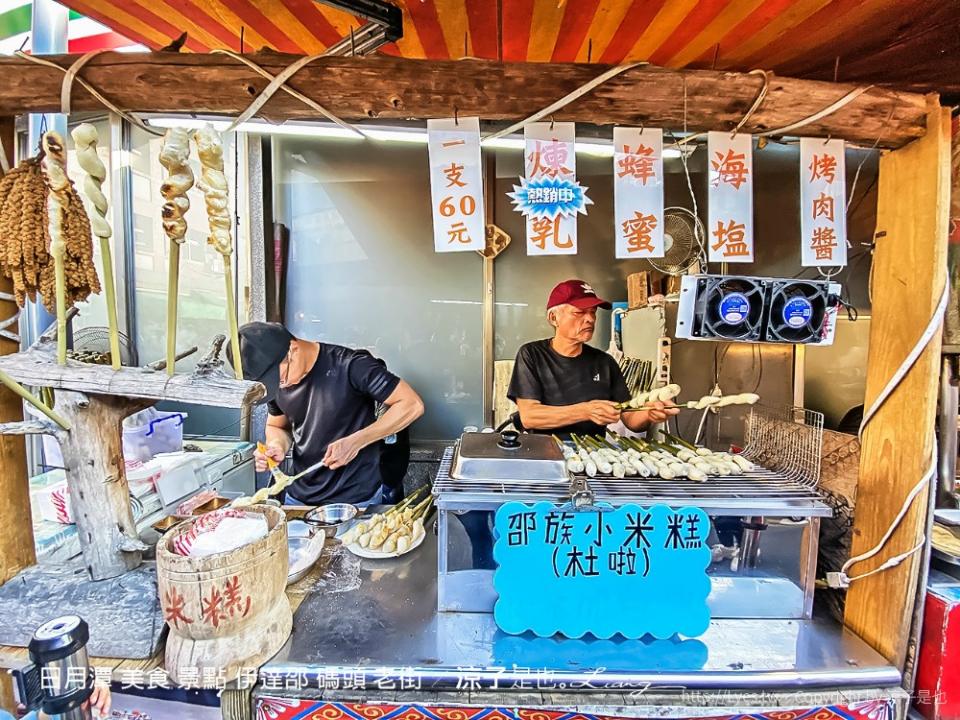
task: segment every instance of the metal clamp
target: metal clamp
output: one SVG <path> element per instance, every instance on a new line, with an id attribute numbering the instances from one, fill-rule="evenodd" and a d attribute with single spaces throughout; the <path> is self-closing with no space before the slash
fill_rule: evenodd
<path id="1" fill-rule="evenodd" d="M 571 479 L 569 487 L 569 492 L 570 500 L 568 504 L 573 509 L 578 511 L 595 509 L 595 497 L 593 492 L 587 483 L 586 478 L 574 475 Z"/>

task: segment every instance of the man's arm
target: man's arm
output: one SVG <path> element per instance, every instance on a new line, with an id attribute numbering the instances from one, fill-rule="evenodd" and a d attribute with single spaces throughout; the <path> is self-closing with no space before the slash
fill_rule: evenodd
<path id="1" fill-rule="evenodd" d="M 362 449 L 409 426 L 424 413 L 423 401 L 410 385 L 401 379 L 393 391 L 384 402 L 388 409 L 375 422 L 348 436 L 335 441 L 328 446 L 324 459 L 325 465 L 333 470 L 346 465 L 353 460 Z"/>
<path id="2" fill-rule="evenodd" d="M 523 426 L 528 429 L 549 430 L 585 421 L 589 421 L 602 425 L 613 423 L 620 419 L 620 412 L 616 407 L 616 403 L 604 400 L 597 400 L 562 406 L 553 406 L 545 405 L 536 400 L 521 398 L 517 398 L 516 401 Z"/>

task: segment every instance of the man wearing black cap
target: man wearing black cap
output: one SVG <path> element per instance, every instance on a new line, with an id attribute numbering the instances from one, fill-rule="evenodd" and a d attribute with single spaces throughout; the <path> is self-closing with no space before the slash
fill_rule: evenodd
<path id="1" fill-rule="evenodd" d="M 296 481 L 286 492 L 298 502 L 311 505 L 345 502 L 363 506 L 378 501 L 381 490 L 379 441 L 407 427 L 423 414 L 424 406 L 419 396 L 405 381 L 388 371 L 384 363 L 366 351 L 298 339 L 277 323 L 250 323 L 240 328 L 240 345 L 244 377 L 265 384 L 269 413 L 266 430 L 266 453 L 255 454 L 257 471 L 265 471 L 268 457 L 280 462 L 292 448 L 293 475 L 323 460 L 323 467 Z M 375 409 L 377 403 L 382 403 L 387 410 L 377 419 Z"/>
<path id="2" fill-rule="evenodd" d="M 597 308 L 611 309 L 612 304 L 599 298 L 591 286 L 582 280 L 572 279 L 559 283 L 551 292 L 547 305 L 547 319 L 555 329 L 554 337 L 525 344 L 519 350 L 507 396 L 517 404 L 522 424 L 527 430 L 560 434 L 603 435 L 606 427 L 622 419 L 627 428 L 639 432 L 655 422 L 662 422 L 679 411 L 674 407 L 657 401 L 650 410 L 623 413 L 615 406 L 630 399 L 630 394 L 618 364 L 610 355 L 587 344 L 594 334 Z"/>

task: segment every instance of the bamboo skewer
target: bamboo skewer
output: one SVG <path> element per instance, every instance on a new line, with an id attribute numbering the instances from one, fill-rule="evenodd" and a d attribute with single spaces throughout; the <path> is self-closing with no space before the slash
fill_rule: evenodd
<path id="1" fill-rule="evenodd" d="M 93 233 L 99 238 L 106 296 L 110 353 L 112 367 L 118 370 L 121 366 L 121 357 L 116 304 L 116 296 L 110 240 L 112 231 L 106 216 L 108 207 L 108 203 L 101 186 L 106 178 L 106 169 L 97 152 L 98 132 L 93 124 L 83 123 L 75 128 L 71 134 L 75 144 L 78 165 L 87 173 L 83 183 L 83 194 L 94 212 L 88 212 Z"/>

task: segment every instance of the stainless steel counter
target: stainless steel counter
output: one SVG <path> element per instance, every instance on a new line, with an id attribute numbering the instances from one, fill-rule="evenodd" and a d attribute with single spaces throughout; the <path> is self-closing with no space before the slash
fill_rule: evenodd
<path id="1" fill-rule="evenodd" d="M 360 560 L 338 545 L 328 546 L 327 569 L 295 615 L 293 635 L 278 655 L 260 669 L 265 687 L 290 687 L 289 678 L 296 677 L 300 687 L 322 687 L 336 677 L 345 684 L 362 675 L 371 688 L 386 679 L 405 689 L 449 689 L 469 686 L 506 690 L 543 689 L 683 688 L 769 689 L 894 686 L 900 683 L 900 673 L 856 636 L 834 624 L 812 620 L 715 620 L 702 638 L 684 640 L 578 640 L 507 635 L 498 630 L 490 613 L 437 613 L 437 540 L 431 533 L 419 549 L 395 560 Z"/>

